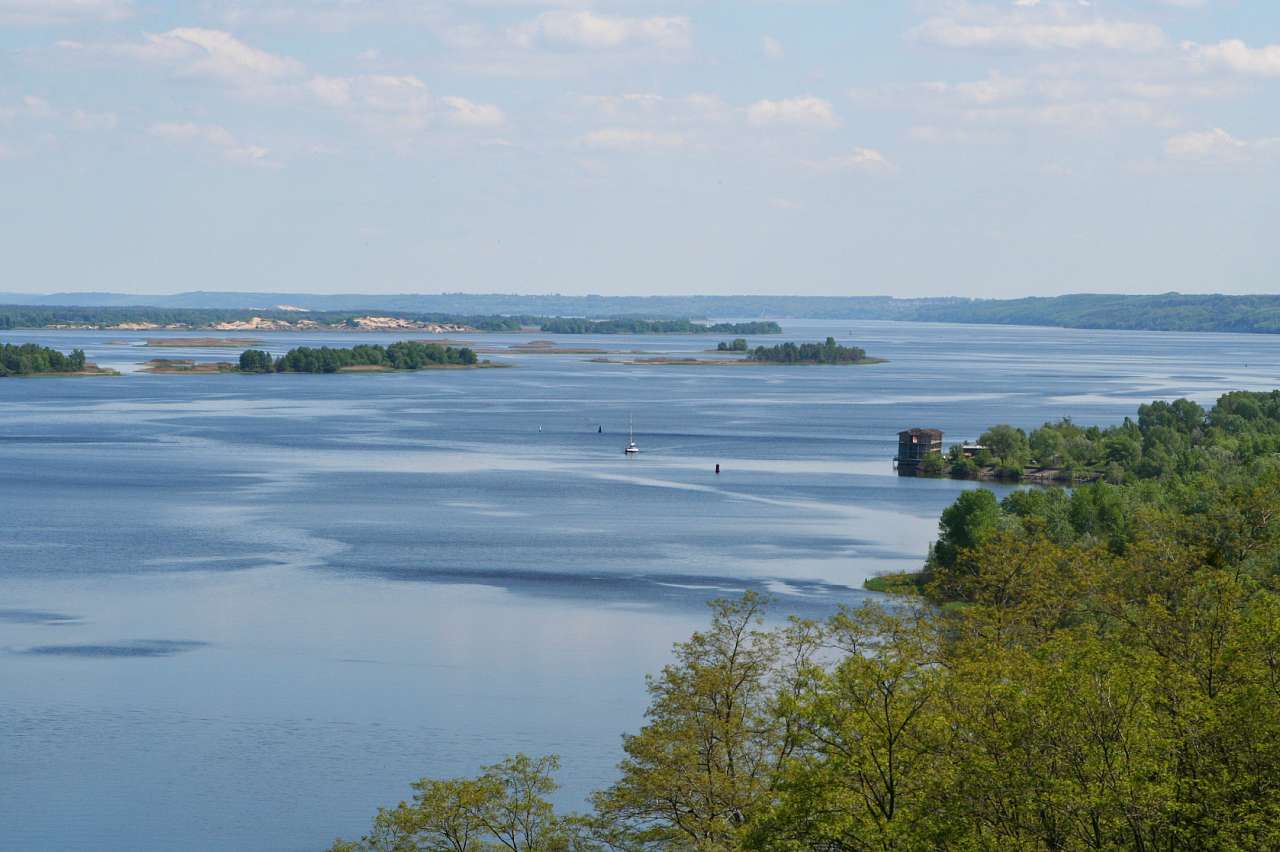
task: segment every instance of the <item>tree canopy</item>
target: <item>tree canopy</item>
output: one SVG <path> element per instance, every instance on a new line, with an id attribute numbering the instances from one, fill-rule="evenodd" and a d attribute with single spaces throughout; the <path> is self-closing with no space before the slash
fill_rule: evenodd
<path id="1" fill-rule="evenodd" d="M 833 337 L 829 337 L 822 343 L 803 343 L 799 344 L 788 342 L 770 347 L 759 346 L 748 352 L 748 359 L 763 362 L 795 364 L 845 364 L 856 363 L 866 360 L 866 351 L 856 346 L 844 346 L 837 343 Z"/>
<path id="2" fill-rule="evenodd" d="M 379 344 L 363 344 L 349 348 L 313 347 L 298 347 L 291 349 L 274 362 L 274 371 L 279 372 L 330 373 L 349 367 L 379 367 L 397 370 L 415 370 L 427 367 L 453 365 L 466 366 L 475 365 L 478 359 L 474 351 L 467 347 L 456 347 L 433 343 L 423 343 L 416 341 L 400 341 L 385 347 Z M 250 356 L 251 363 L 258 363 L 258 356 Z M 248 351 L 241 356 L 242 367 Z"/>
<path id="3" fill-rule="evenodd" d="M 68 373 L 85 370 L 85 355 L 83 350 L 75 349 L 69 354 L 33 343 L 19 344 L 6 344 L 0 344 L 0 376 L 16 376 L 46 373 Z"/>

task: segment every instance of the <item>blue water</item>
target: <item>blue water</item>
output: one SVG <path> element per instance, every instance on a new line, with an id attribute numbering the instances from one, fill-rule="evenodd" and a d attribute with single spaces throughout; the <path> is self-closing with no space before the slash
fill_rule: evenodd
<path id="1" fill-rule="evenodd" d="M 1280 338 L 872 323 L 785 323 L 786 338 L 854 341 L 890 363 L 856 368 L 631 366 L 590 362 L 591 355 L 510 354 L 504 348 L 532 335 L 471 335 L 470 341 L 513 369 L 325 376 L 150 375 L 0 381 L 0 848 L 32 849 L 314 849 L 364 830 L 376 806 L 405 798 L 411 778 L 465 773 L 519 750 L 563 756 L 561 803 L 572 808 L 612 777 L 621 733 L 642 723 L 645 675 L 667 661 L 671 644 L 703 624 L 706 598 L 753 588 L 773 592 L 778 613 L 817 615 L 866 599 L 866 576 L 919 566 L 942 510 L 967 483 L 896 478 L 890 464 L 899 428 L 934 425 L 958 441 L 1002 420 L 1026 427 L 1067 414 L 1084 423 L 1114 423 L 1151 398 L 1212 399 L 1225 390 L 1280 385 Z M 130 372 L 150 356 L 225 359 L 235 350 L 142 348 L 141 340 L 176 333 L 10 332 L 4 339 L 85 348 L 93 361 Z M 561 337 L 559 345 L 680 354 L 713 348 L 716 341 L 682 337 Z M 265 348 L 394 340 L 398 335 L 267 335 Z M 640 457 L 622 457 L 628 418 L 634 417 Z"/>

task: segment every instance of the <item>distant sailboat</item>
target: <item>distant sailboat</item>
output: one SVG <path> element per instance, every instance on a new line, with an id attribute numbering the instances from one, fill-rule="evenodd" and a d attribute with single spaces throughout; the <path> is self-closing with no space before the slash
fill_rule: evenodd
<path id="1" fill-rule="evenodd" d="M 624 454 L 629 455 L 634 455 L 639 453 L 640 451 L 634 440 L 633 424 L 630 416 L 629 418 L 629 440 L 627 445 L 624 450 Z"/>

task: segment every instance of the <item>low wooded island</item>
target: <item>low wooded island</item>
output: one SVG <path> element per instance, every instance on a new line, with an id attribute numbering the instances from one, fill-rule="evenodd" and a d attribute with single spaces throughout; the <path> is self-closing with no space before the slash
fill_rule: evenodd
<path id="1" fill-rule="evenodd" d="M 833 337 L 827 337 L 824 343 L 803 343 L 799 344 L 788 342 L 769 347 L 759 346 L 746 352 L 746 360 L 756 362 L 790 364 L 852 364 L 881 363 L 881 359 L 868 358 L 865 351 L 860 347 L 839 345 Z"/>
<path id="2" fill-rule="evenodd" d="M 400 341 L 386 346 L 379 344 L 363 344 L 348 348 L 314 347 L 297 347 L 274 359 L 265 350 L 249 349 L 241 354 L 238 367 L 241 373 L 319 373 L 389 371 L 411 371 L 436 368 L 493 366 L 487 362 L 480 362 L 473 349 L 413 341 Z"/>
<path id="3" fill-rule="evenodd" d="M 105 370 L 86 362 L 83 350 L 75 349 L 69 354 L 33 343 L 19 344 L 0 344 L 0 377 L 15 376 L 64 375 L 116 375 L 114 370 Z"/>
<path id="4" fill-rule="evenodd" d="M 662 356 L 616 360 L 609 358 L 592 358 L 591 362 L 643 366 L 724 366 L 747 365 L 856 365 L 884 363 L 884 359 L 868 357 L 863 349 L 853 346 L 844 346 L 837 343 L 834 338 L 828 337 L 824 343 L 784 343 L 770 347 L 760 346 L 750 350 L 742 338 L 729 342 L 721 342 L 713 354 L 740 355 L 744 357 L 703 358 L 688 356 Z"/>

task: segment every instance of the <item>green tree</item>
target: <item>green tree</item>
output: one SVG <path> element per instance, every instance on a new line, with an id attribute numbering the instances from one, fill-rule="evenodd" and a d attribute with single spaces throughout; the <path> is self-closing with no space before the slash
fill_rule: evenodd
<path id="1" fill-rule="evenodd" d="M 558 787 L 552 774 L 560 768 L 555 755 L 534 758 L 520 754 L 488 767 L 477 778 L 437 779 L 424 778 L 411 784 L 415 792 L 412 803 L 402 802 L 394 808 L 378 810 L 371 833 L 357 842 L 335 841 L 330 852 L 408 852 L 412 850 L 439 850 L 451 852 L 481 852 L 498 849 L 510 852 L 569 852 L 597 848 L 583 836 L 575 821 L 558 817 L 547 799 Z"/>
<path id="2" fill-rule="evenodd" d="M 752 592 L 735 601 L 713 601 L 711 628 L 676 646 L 676 661 L 647 682 L 651 700 L 641 732 L 624 737 L 625 757 L 619 781 L 593 798 L 598 814 L 613 828 L 615 840 L 627 848 L 710 851 L 738 849 L 748 823 L 769 807 L 779 768 L 796 747 L 800 733 L 793 720 L 778 712 L 777 692 L 795 693 L 807 670 L 812 638 L 803 624 L 788 634 L 761 630 L 764 601 Z"/>
<path id="3" fill-rule="evenodd" d="M 939 537 L 934 549 L 934 558 L 938 564 L 949 567 L 955 564 L 957 556 L 961 551 L 975 547 L 998 528 L 1001 516 L 999 504 L 993 492 L 984 487 L 963 492 L 952 505 L 942 513 L 939 523 Z"/>
<path id="4" fill-rule="evenodd" d="M 1021 429 L 1005 424 L 1001 424 L 990 428 L 980 436 L 979 443 L 988 448 L 994 457 L 1004 465 L 1022 467 L 1030 457 L 1030 448 L 1026 434 Z"/>
<path id="5" fill-rule="evenodd" d="M 250 373 L 265 373 L 274 371 L 274 363 L 269 353 L 258 349 L 249 349 L 241 353 L 239 360 L 239 368 L 241 372 Z"/>

